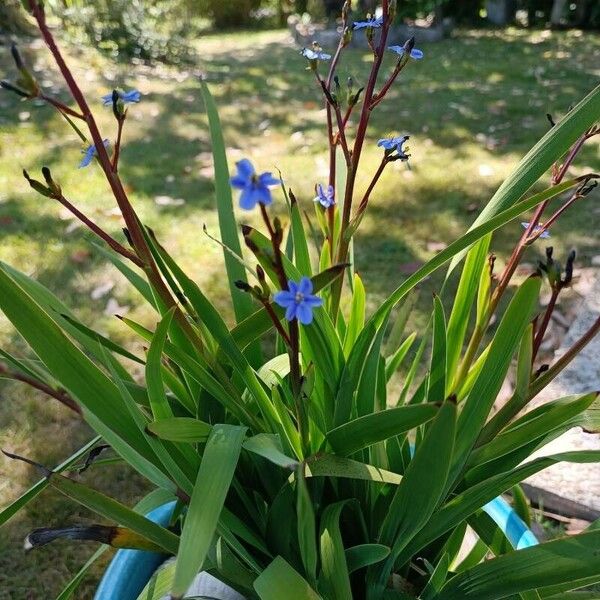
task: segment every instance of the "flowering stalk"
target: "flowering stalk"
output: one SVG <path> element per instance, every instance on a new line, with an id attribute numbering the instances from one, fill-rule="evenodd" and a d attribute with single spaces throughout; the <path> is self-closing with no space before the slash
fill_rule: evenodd
<path id="1" fill-rule="evenodd" d="M 134 249 L 152 286 L 168 308 L 175 306 L 175 317 L 179 325 L 199 351 L 203 352 L 203 344 L 201 338 L 189 323 L 162 279 L 160 273 L 145 239 L 139 220 L 127 196 L 121 181 L 111 162 L 98 127 L 85 98 L 77 84 L 58 47 L 47 25 L 43 8 L 36 0 L 28 0 L 29 10 L 34 17 L 41 34 L 53 57 L 89 129 L 96 151 L 99 162 L 104 172 L 124 219 L 127 228 L 131 236 Z"/>
<path id="2" fill-rule="evenodd" d="M 290 363 L 290 377 L 292 393 L 296 407 L 296 416 L 304 449 L 308 447 L 308 427 L 306 411 L 301 398 L 301 374 L 299 352 L 299 332 L 298 319 L 289 320 L 289 335 L 283 338 L 288 345 L 288 352 Z M 274 258 L 274 267 L 281 289 L 285 291 L 289 290 L 288 280 L 285 271 L 281 249 L 282 231 L 277 221 L 274 226 L 271 221 L 264 203 L 259 202 L 261 214 L 270 236 Z M 278 322 L 277 316 L 272 313 L 271 318 Z"/>
<path id="3" fill-rule="evenodd" d="M 374 60 L 364 94 L 360 116 L 348 170 L 344 195 L 344 201 L 337 258 L 338 264 L 347 262 L 350 240 L 346 234 L 350 221 L 356 177 L 371 111 L 370 107 L 377 79 L 382 62 L 390 25 L 389 10 L 389 0 L 383 0 L 382 4 L 383 16 L 383 22 L 381 28 L 381 35 L 378 48 L 374 53 Z M 343 274 L 333 283 L 331 297 L 332 319 L 336 322 L 344 280 Z"/>
<path id="4" fill-rule="evenodd" d="M 540 220 L 549 203 L 549 200 L 544 201 L 537 207 L 531 220 L 528 224 L 519 241 L 513 251 L 500 277 L 499 282 L 491 296 L 489 306 L 485 317 L 474 331 L 472 335 L 456 375 L 453 388 L 460 389 L 470 369 L 482 339 L 501 298 L 506 290 L 511 279 L 527 247 L 547 230 L 550 223 L 554 223 L 559 216 L 581 196 L 581 191 L 596 174 L 591 174 L 582 178 L 582 184 L 567 202 L 555 213 L 544 227 L 539 226 Z M 553 167 L 552 185 L 557 185 L 562 182 L 567 172 L 586 140 L 599 132 L 594 127 L 582 135 L 569 152 L 561 168 Z"/>

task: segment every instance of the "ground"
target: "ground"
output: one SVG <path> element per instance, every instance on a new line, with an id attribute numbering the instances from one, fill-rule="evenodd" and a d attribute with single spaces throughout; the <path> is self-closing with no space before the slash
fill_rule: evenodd
<path id="1" fill-rule="evenodd" d="M 559 33 L 513 31 L 457 31 L 452 39 L 422 47 L 426 59 L 411 64 L 373 118 L 358 186 L 365 189 L 381 154 L 374 141 L 388 133 L 410 134 L 411 169 L 397 162 L 383 177 L 357 241 L 356 267 L 366 282 L 371 307 L 438 248 L 463 232 L 519 159 L 549 127 L 546 112 L 558 118 L 595 85 L 600 75 L 600 36 L 578 32 Z M 309 70 L 284 31 L 206 36 L 197 42 L 199 62 L 186 70 L 110 63 L 93 51 L 66 46 L 70 63 L 95 109 L 106 137 L 114 135 L 110 109 L 102 108 L 99 97 L 115 86 L 140 89 L 144 100 L 130 109 L 121 164 L 122 175 L 137 211 L 225 313 L 230 315 L 222 274 L 221 250 L 201 232 L 204 223 L 214 234 L 217 230 L 208 133 L 196 76 L 202 71 L 219 103 L 231 165 L 242 156 L 250 157 L 259 170 L 280 169 L 305 209 L 310 210 L 314 184 L 325 179 L 326 161 L 322 103 Z M 37 177 L 42 166 L 47 164 L 68 198 L 121 240 L 121 222 L 97 165 L 78 171 L 81 146 L 63 121 L 48 107 L 20 102 L 4 91 L 0 97 L 0 259 L 30 273 L 57 293 L 85 321 L 126 344 L 136 344 L 113 314 L 127 310 L 137 319 L 153 325 L 135 295 L 89 243 L 89 237 L 58 205 L 33 193 L 20 174 L 24 167 Z M 94 548 L 62 542 L 26 555 L 20 543 L 30 528 L 92 520 L 92 516 L 51 491 L 45 493 L 5 526 L 0 537 L 0 600 L 53 598 Z M 19 385 L 3 384 L 0 390 L 0 446 L 52 466 L 91 438 L 91 432 L 65 409 Z M 552 231 L 556 257 L 577 246 L 581 263 L 587 264 L 598 251 L 599 210 L 593 198 L 570 211 Z M 83 477 L 86 482 L 131 504 L 144 493 L 144 484 L 123 465 L 112 470 L 102 466 Z M 37 479 L 33 470 L 1 458 L 0 506 L 11 502 Z M 66 100 L 65 88 L 41 43 L 23 43 L 24 54 L 45 87 Z M 369 59 L 366 53 L 352 50 L 342 64 L 342 81 L 349 74 L 362 86 Z M 498 233 L 493 244 L 501 262 L 520 232 L 517 223 Z M 600 170 L 597 145 L 584 151 L 574 172 Z M 19 353 L 23 345 L 5 322 L 1 329 L 3 346 Z M 8 78 L 15 72 L 6 46 L 0 48 L 0 72 Z M 92 598 L 94 577 L 87 580 L 77 598 Z M 418 327 L 430 296 L 423 293 L 424 305 L 412 324 Z M 526 259 L 533 263 L 544 249 L 535 248 Z M 434 277 L 423 287 L 436 290 L 441 279 Z"/>

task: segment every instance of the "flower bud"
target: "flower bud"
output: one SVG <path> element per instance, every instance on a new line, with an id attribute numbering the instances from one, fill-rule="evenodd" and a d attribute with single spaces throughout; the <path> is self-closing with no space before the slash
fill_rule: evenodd
<path id="1" fill-rule="evenodd" d="M 352 39 L 353 31 L 351 27 L 347 26 L 344 29 L 342 36 L 342 47 L 346 47 L 350 43 Z"/>
<path id="2" fill-rule="evenodd" d="M 62 196 L 62 192 L 60 186 L 53 181 L 50 170 L 46 165 L 42 169 L 42 173 L 50 191 L 51 191 L 54 197 L 58 197 Z"/>
<path id="3" fill-rule="evenodd" d="M 53 194 L 51 190 L 45 186 L 40 182 L 31 178 L 28 173 L 24 168 L 23 171 L 23 175 L 33 189 L 42 195 L 46 197 L 53 197 Z"/>

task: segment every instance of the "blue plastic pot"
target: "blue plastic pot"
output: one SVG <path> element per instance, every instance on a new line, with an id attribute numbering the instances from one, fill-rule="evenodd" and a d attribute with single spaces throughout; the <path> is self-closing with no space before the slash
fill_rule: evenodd
<path id="1" fill-rule="evenodd" d="M 155 571 L 166 558 L 164 554 L 135 550 L 118 550 L 108 567 L 101 581 L 94 600 L 136 600 L 139 595 Z M 522 520 L 507 502 L 499 496 L 482 508 L 502 530 L 514 548 L 520 549 L 536 545 L 538 541 Z M 168 524 L 176 503 L 172 502 L 160 507 L 145 515 L 153 521 L 164 526 Z"/>

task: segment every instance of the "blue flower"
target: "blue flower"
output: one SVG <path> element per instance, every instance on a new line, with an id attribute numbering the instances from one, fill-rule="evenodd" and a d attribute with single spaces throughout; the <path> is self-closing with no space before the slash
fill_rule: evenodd
<path id="1" fill-rule="evenodd" d="M 406 135 L 402 136 L 380 139 L 377 143 L 377 147 L 382 147 L 388 152 L 397 151 L 399 156 L 401 160 L 408 160 L 409 155 L 404 152 L 403 147 L 405 143 L 409 138 L 410 136 Z"/>
<path id="2" fill-rule="evenodd" d="M 118 96 L 122 100 L 124 104 L 133 103 L 138 103 L 141 98 L 141 93 L 137 90 L 134 89 L 127 92 L 117 90 Z M 102 97 L 103 104 L 106 106 L 110 106 L 113 102 L 112 98 L 113 94 L 111 91 L 110 93 L 103 96 Z"/>
<path id="3" fill-rule="evenodd" d="M 317 296 L 312 294 L 313 288 L 312 281 L 307 277 L 302 277 L 298 283 L 291 280 L 288 281 L 288 290 L 278 291 L 273 297 L 275 302 L 280 306 L 286 309 L 285 318 L 289 321 L 296 319 L 306 326 L 313 321 L 313 308 L 323 305 L 323 300 Z"/>
<path id="4" fill-rule="evenodd" d="M 395 46 L 389 46 L 387 49 L 395 53 L 401 58 L 405 53 L 405 47 L 397 45 Z M 424 55 L 422 51 L 414 47 L 410 52 L 410 57 L 414 59 L 422 59 Z"/>
<path id="5" fill-rule="evenodd" d="M 331 55 L 326 53 L 319 49 L 302 48 L 301 55 L 309 60 L 331 60 Z"/>
<path id="6" fill-rule="evenodd" d="M 88 166 L 91 162 L 97 153 L 96 147 L 94 145 L 90 145 L 87 149 L 83 151 L 84 156 L 80 163 L 78 168 L 83 168 Z M 109 140 L 104 138 L 103 142 L 104 148 L 108 148 L 109 144 Z"/>
<path id="7" fill-rule="evenodd" d="M 317 195 L 314 199 L 315 202 L 319 202 L 324 208 L 328 208 L 335 204 L 334 193 L 334 187 L 330 185 L 324 190 L 323 186 L 320 184 L 318 184 L 316 189 Z"/>
<path id="8" fill-rule="evenodd" d="M 375 18 L 375 17 L 368 16 L 367 20 L 365 21 L 354 22 L 353 27 L 354 30 L 365 28 L 380 28 L 383 24 L 383 17 L 379 17 Z"/>
<path id="9" fill-rule="evenodd" d="M 539 238 L 543 239 L 547 239 L 551 237 L 550 232 L 546 230 L 543 231 L 542 230 L 543 228 L 541 224 L 535 226 L 532 232 L 533 236 L 539 234 Z M 521 224 L 523 228 L 527 229 L 530 225 L 530 223 L 526 222 L 522 222 Z M 539 233 L 541 230 L 542 232 L 540 235 Z"/>
<path id="10" fill-rule="evenodd" d="M 230 183 L 234 188 L 242 190 L 239 203 L 241 208 L 247 210 L 253 209 L 257 203 L 268 205 L 272 203 L 272 198 L 269 186 L 279 185 L 282 181 L 272 176 L 271 172 L 265 172 L 260 175 L 257 175 L 253 166 L 248 159 L 243 159 L 236 163 L 238 174 L 230 179 Z"/>

